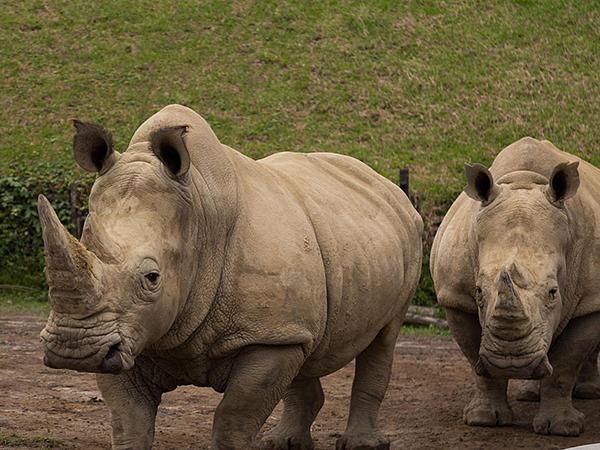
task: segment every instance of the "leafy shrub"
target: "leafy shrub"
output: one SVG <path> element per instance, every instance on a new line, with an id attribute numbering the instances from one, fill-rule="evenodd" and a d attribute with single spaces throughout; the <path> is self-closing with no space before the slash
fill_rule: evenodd
<path id="1" fill-rule="evenodd" d="M 37 213 L 37 196 L 42 193 L 49 199 L 62 223 L 73 233 L 75 229 L 72 217 L 71 196 L 80 200 L 82 206 L 78 214 L 87 214 L 87 199 L 92 180 L 87 176 L 79 174 L 72 169 L 60 165 L 40 164 L 29 166 L 14 164 L 0 175 L 0 268 L 0 283 L 15 284 L 44 287 L 43 270 L 43 243 L 41 235 L 41 228 Z"/>

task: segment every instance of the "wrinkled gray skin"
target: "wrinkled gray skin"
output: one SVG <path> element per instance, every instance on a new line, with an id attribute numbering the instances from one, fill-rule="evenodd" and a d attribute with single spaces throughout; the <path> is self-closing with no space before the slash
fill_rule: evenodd
<path id="1" fill-rule="evenodd" d="M 225 394 L 214 415 L 212 442 L 213 449 L 242 449 L 251 447 L 256 434 L 279 400 L 284 399 L 284 413 L 278 425 L 260 443 L 263 449 L 313 448 L 309 429 L 324 401 L 319 379 L 357 358 L 347 431 L 337 441 L 337 449 L 387 449 L 389 441 L 377 430 L 377 412 L 387 386 L 396 338 L 420 274 L 422 221 L 400 189 L 357 160 L 340 155 L 280 153 L 256 162 L 220 143 L 206 122 L 190 109 L 172 104 L 150 118 L 138 129 L 123 155 L 113 151 L 110 135 L 100 127 L 75 121 L 74 157 L 82 167 L 99 173 L 90 196 L 90 211 L 80 243 L 68 234 L 43 195 L 38 202 L 46 250 L 46 270 L 52 311 L 42 335 L 47 366 L 98 373 L 97 382 L 112 415 L 112 444 L 115 449 L 146 449 L 152 446 L 155 416 L 162 393 L 187 384 L 211 387 Z"/>
<path id="2" fill-rule="evenodd" d="M 600 341 L 600 276 L 600 253 L 597 224 L 600 220 L 600 170 L 576 157 L 560 151 L 549 142 L 524 138 L 506 148 L 498 155 L 489 171 L 483 165 L 465 166 L 468 185 L 449 210 L 435 238 L 431 254 L 431 270 L 439 302 L 445 308 L 454 337 L 473 367 L 478 393 L 464 409 L 464 421 L 471 425 L 489 426 L 510 424 L 513 416 L 506 397 L 507 381 L 512 378 L 531 380 L 522 396 L 530 398 L 540 395 L 540 407 L 533 424 L 536 433 L 577 436 L 583 431 L 583 415 L 572 406 L 572 393 L 587 398 L 600 398 L 600 382 L 597 365 L 598 345 Z"/>

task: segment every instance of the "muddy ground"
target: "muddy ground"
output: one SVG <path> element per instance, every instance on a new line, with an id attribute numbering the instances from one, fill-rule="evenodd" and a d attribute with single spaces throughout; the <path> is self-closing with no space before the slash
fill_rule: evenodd
<path id="1" fill-rule="evenodd" d="M 576 401 L 576 407 L 586 413 L 586 432 L 579 438 L 569 438 L 538 436 L 533 433 L 530 425 L 536 408 L 535 404 L 516 402 L 511 388 L 511 401 L 516 414 L 516 426 L 496 428 L 474 428 L 465 426 L 461 420 L 462 408 L 473 393 L 469 368 L 458 348 L 450 338 L 402 336 L 398 342 L 391 382 L 380 415 L 381 428 L 392 440 L 392 449 L 558 449 L 600 441 L 600 401 Z M 109 449 L 109 414 L 95 385 L 94 375 L 44 368 L 38 335 L 44 321 L 37 317 L 4 313 L 0 320 L 0 448 L 43 448 L 44 444 L 36 443 L 35 437 L 53 438 L 54 448 L 79 449 Z M 221 396 L 206 388 L 183 387 L 164 396 L 158 415 L 155 449 L 208 449 L 213 412 Z M 317 449 L 333 449 L 338 436 L 345 426 L 353 369 L 349 366 L 322 380 L 327 400 L 312 429 Z M 265 429 L 272 426 L 281 412 L 280 405 L 268 420 Z"/>

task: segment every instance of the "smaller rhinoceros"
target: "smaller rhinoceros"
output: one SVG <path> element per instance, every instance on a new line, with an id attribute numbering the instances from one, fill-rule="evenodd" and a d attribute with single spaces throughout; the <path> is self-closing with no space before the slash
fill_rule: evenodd
<path id="1" fill-rule="evenodd" d="M 467 186 L 449 210 L 436 235 L 431 253 L 431 270 L 439 302 L 445 309 L 454 337 L 474 369 L 478 392 L 464 410 L 464 421 L 470 425 L 494 426 L 511 423 L 513 417 L 506 395 L 508 379 L 541 380 L 539 411 L 534 420 L 534 430 L 540 434 L 579 435 L 583 429 L 583 415 L 572 406 L 572 391 L 586 397 L 600 397 L 600 383 L 597 365 L 597 347 L 600 341 L 600 226 L 600 170 L 572 155 L 560 151 L 548 141 L 523 138 L 500 152 L 489 170 L 480 165 L 465 165 Z"/>
<path id="2" fill-rule="evenodd" d="M 281 397 L 285 408 L 279 424 L 264 437 L 261 446 L 266 449 L 312 449 L 310 428 L 324 401 L 319 378 L 333 372 L 357 358 L 347 431 L 336 441 L 339 449 L 387 449 L 388 441 L 376 427 L 377 414 L 388 383 L 396 337 L 417 284 L 421 265 L 421 218 L 400 189 L 361 162 L 343 155 L 279 153 L 257 162 L 221 144 L 206 122 L 186 106 L 170 105 L 151 117 L 137 130 L 124 154 L 115 153 L 109 133 L 97 125 L 75 122 L 74 155 L 82 169 L 98 172 L 89 200 L 89 212 L 80 242 L 67 233 L 46 198 L 41 195 L 38 206 L 46 252 L 46 273 L 52 311 L 42 334 L 47 366 L 97 373 L 97 382 L 112 416 L 112 444 L 114 449 L 149 449 L 153 443 L 155 417 L 162 394 L 184 384 L 207 386 L 225 394 L 214 415 L 212 442 L 213 449 L 247 449 Z"/>

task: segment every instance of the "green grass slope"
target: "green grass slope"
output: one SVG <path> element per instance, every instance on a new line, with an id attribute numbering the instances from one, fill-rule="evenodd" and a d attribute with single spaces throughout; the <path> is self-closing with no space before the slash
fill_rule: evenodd
<path id="1" fill-rule="evenodd" d="M 380 1 L 362 2 L 224 1 L 108 0 L 88 2 L 26 0 L 4 4 L 0 20 L 0 177 L 9 173 L 16 177 L 27 167 L 52 167 L 80 178 L 70 156 L 71 126 L 68 119 L 75 117 L 100 122 L 113 132 L 118 149 L 123 150 L 136 127 L 150 115 L 168 103 L 182 103 L 199 111 L 210 123 L 223 142 L 257 159 L 280 150 L 340 152 L 357 157 L 396 182 L 398 167 L 411 167 L 411 188 L 418 194 L 424 216 L 447 207 L 463 186 L 462 166 L 465 161 L 489 163 L 500 149 L 524 135 L 551 140 L 559 147 L 600 165 L 600 152 L 596 151 L 600 135 L 600 6 L 598 2 L 534 1 Z"/>

